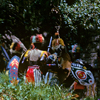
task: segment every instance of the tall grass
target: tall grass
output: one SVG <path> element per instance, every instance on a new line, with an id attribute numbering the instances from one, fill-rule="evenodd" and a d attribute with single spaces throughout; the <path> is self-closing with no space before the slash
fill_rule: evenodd
<path id="1" fill-rule="evenodd" d="M 9 81 L 9 77 L 4 73 L 0 73 L 0 100 L 71 100 L 73 95 L 70 93 L 66 92 L 66 89 L 63 89 L 57 85 L 53 86 L 48 85 L 50 84 L 45 84 L 41 82 L 40 85 L 36 86 L 35 85 L 30 83 L 26 83 L 26 82 L 22 80 L 18 85 L 12 85 Z M 90 98 L 86 98 L 83 100 L 94 100 L 94 99 Z M 96 98 L 95 100 L 98 100 Z"/>

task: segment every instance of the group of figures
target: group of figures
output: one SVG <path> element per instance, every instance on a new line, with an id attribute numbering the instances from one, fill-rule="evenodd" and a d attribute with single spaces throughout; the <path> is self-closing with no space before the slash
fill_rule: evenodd
<path id="1" fill-rule="evenodd" d="M 92 72 L 93 68 L 88 64 L 83 62 L 84 61 L 80 59 L 76 59 L 73 63 L 69 54 L 66 49 L 66 47 L 63 40 L 60 37 L 59 32 L 56 32 L 54 38 L 51 36 L 47 51 L 39 49 L 42 44 L 43 42 L 44 44 L 44 36 L 43 38 L 42 34 L 37 34 L 30 37 L 30 47 L 28 50 L 24 45 L 17 37 L 13 35 L 9 36 L 6 36 L 7 39 L 9 37 L 11 41 L 11 44 L 9 49 L 9 53 L 7 53 L 5 48 L 2 44 L 1 47 L 1 49 L 3 58 L 5 58 L 6 66 L 7 67 L 4 67 L 10 78 L 10 82 L 13 83 L 13 82 L 18 84 L 20 80 L 24 75 L 25 77 L 25 81 L 30 82 L 34 84 L 38 84 L 40 82 L 44 79 L 45 79 L 45 83 L 49 83 L 51 86 L 56 84 L 60 85 L 59 86 L 63 84 L 63 87 L 67 87 L 69 88 L 69 92 L 73 90 L 78 93 L 79 97 L 85 96 L 87 95 L 88 89 L 87 87 L 90 86 L 92 87 L 92 94 L 95 95 L 95 91 L 93 87 L 94 87 L 95 80 Z M 10 54 L 11 56 L 8 55 Z"/>

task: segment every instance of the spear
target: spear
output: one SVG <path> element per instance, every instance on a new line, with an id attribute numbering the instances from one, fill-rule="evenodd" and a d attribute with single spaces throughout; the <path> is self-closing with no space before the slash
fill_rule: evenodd
<path id="1" fill-rule="evenodd" d="M 52 36 L 51 36 L 48 48 L 47 52 L 49 52 L 49 51 L 51 47 L 52 40 Z"/>

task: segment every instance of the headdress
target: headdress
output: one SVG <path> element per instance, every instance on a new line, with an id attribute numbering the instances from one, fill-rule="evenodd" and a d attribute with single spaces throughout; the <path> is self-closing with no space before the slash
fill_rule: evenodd
<path id="1" fill-rule="evenodd" d="M 43 43 L 44 39 L 45 38 L 41 35 L 43 34 L 37 34 L 36 36 L 34 35 L 30 37 L 31 44 L 32 43 Z"/>

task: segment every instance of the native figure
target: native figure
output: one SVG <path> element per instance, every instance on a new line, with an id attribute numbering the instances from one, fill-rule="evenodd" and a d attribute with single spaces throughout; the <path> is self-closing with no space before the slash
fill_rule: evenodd
<path id="1" fill-rule="evenodd" d="M 54 38 L 52 42 L 52 50 L 55 52 L 53 53 L 58 55 L 55 57 L 60 65 L 61 67 L 62 65 L 62 69 L 66 69 L 66 67 L 69 71 L 70 73 L 71 67 L 71 58 L 66 49 L 66 46 L 63 40 L 60 36 L 59 32 L 60 26 L 55 26 L 56 30 L 57 28 L 57 32 L 55 32 L 55 34 Z"/>
<path id="2" fill-rule="evenodd" d="M 46 63 L 48 64 L 52 63 L 50 64 L 55 63 L 56 63 L 56 64 L 55 68 L 54 66 L 49 67 L 49 71 L 50 70 L 52 71 L 50 72 L 57 73 L 57 77 L 59 77 L 60 83 L 63 83 L 64 79 L 65 81 L 66 79 L 69 75 L 71 70 L 71 58 L 67 52 L 66 53 L 65 47 L 66 49 L 64 42 L 61 38 L 58 37 L 59 35 L 59 33 L 54 33 L 56 34 L 54 35 L 59 38 L 54 39 L 52 42 L 52 48 L 54 52 L 54 53 L 48 56 L 47 59 Z"/>
<path id="3" fill-rule="evenodd" d="M 51 64 L 55 63 L 56 65 L 55 66 L 51 66 L 47 69 L 50 69 L 48 70 L 51 75 L 50 76 L 55 76 L 59 77 L 60 83 L 63 83 L 64 79 L 65 81 L 66 79 L 69 75 L 71 70 L 71 59 L 69 55 L 66 51 L 66 47 L 64 42 L 62 38 L 60 38 L 59 30 L 59 26 L 57 29 L 57 33 L 56 31 L 55 34 L 53 41 L 52 39 L 52 44 L 51 49 L 52 49 L 54 53 L 49 55 L 46 60 L 46 64 L 49 65 L 47 64 Z M 49 77 L 51 78 L 53 77 Z M 54 73 L 56 74 L 53 74 Z"/>
<path id="4" fill-rule="evenodd" d="M 87 86 L 94 85 L 94 77 L 91 70 L 90 70 L 91 68 L 86 64 L 82 63 L 78 60 L 78 62 L 76 62 L 72 63 L 71 57 L 69 55 L 65 50 L 64 40 L 63 42 L 62 38 L 61 40 L 59 34 L 60 33 L 56 32 L 55 35 L 56 38 L 52 41 L 52 48 L 54 51 L 54 53 L 48 56 L 47 59 L 46 63 L 48 68 L 48 71 L 56 74 L 52 77 L 54 78 L 51 78 L 50 84 L 52 85 L 54 80 L 54 84 L 56 83 L 57 85 L 57 82 L 60 86 L 62 84 L 66 87 L 70 87 L 71 90 L 73 88 L 76 94 L 77 89 L 78 91 L 79 89 L 78 93 L 81 97 L 83 95 L 80 95 L 84 93 L 83 89 L 84 91 L 86 87 Z M 77 47 L 78 51 L 80 48 Z M 90 73 L 92 74 L 87 74 Z M 88 69 L 89 67 L 90 69 Z"/>
<path id="5" fill-rule="evenodd" d="M 9 80 L 11 83 L 18 84 L 19 80 L 18 75 L 18 67 L 20 59 L 20 56 L 27 50 L 23 43 L 19 40 L 21 39 L 19 39 L 15 36 L 11 34 L 10 35 L 6 34 L 3 36 L 2 37 L 4 42 L 2 46 L 1 47 L 3 55 L 5 58 L 7 62 L 7 64 L 5 70 L 6 74 L 9 75 L 9 79 L 11 80 Z"/>
<path id="6" fill-rule="evenodd" d="M 47 70 L 46 69 L 47 67 L 44 68 L 44 69 L 41 67 L 43 63 L 43 61 L 41 64 L 40 59 L 43 55 L 45 57 L 45 59 L 48 55 L 47 51 L 44 51 L 39 49 L 44 41 L 44 39 L 42 35 L 43 34 L 36 34 L 38 35 L 34 35 L 30 37 L 30 41 L 31 43 L 30 47 L 22 56 L 20 60 L 18 71 L 18 75 L 20 78 L 23 74 L 26 75 L 27 80 L 30 82 L 30 81 L 34 83 L 36 81 L 33 79 L 37 79 L 37 78 L 33 76 L 35 75 L 34 72 L 35 70 L 39 75 L 43 73 L 44 74 L 46 74 Z"/>

